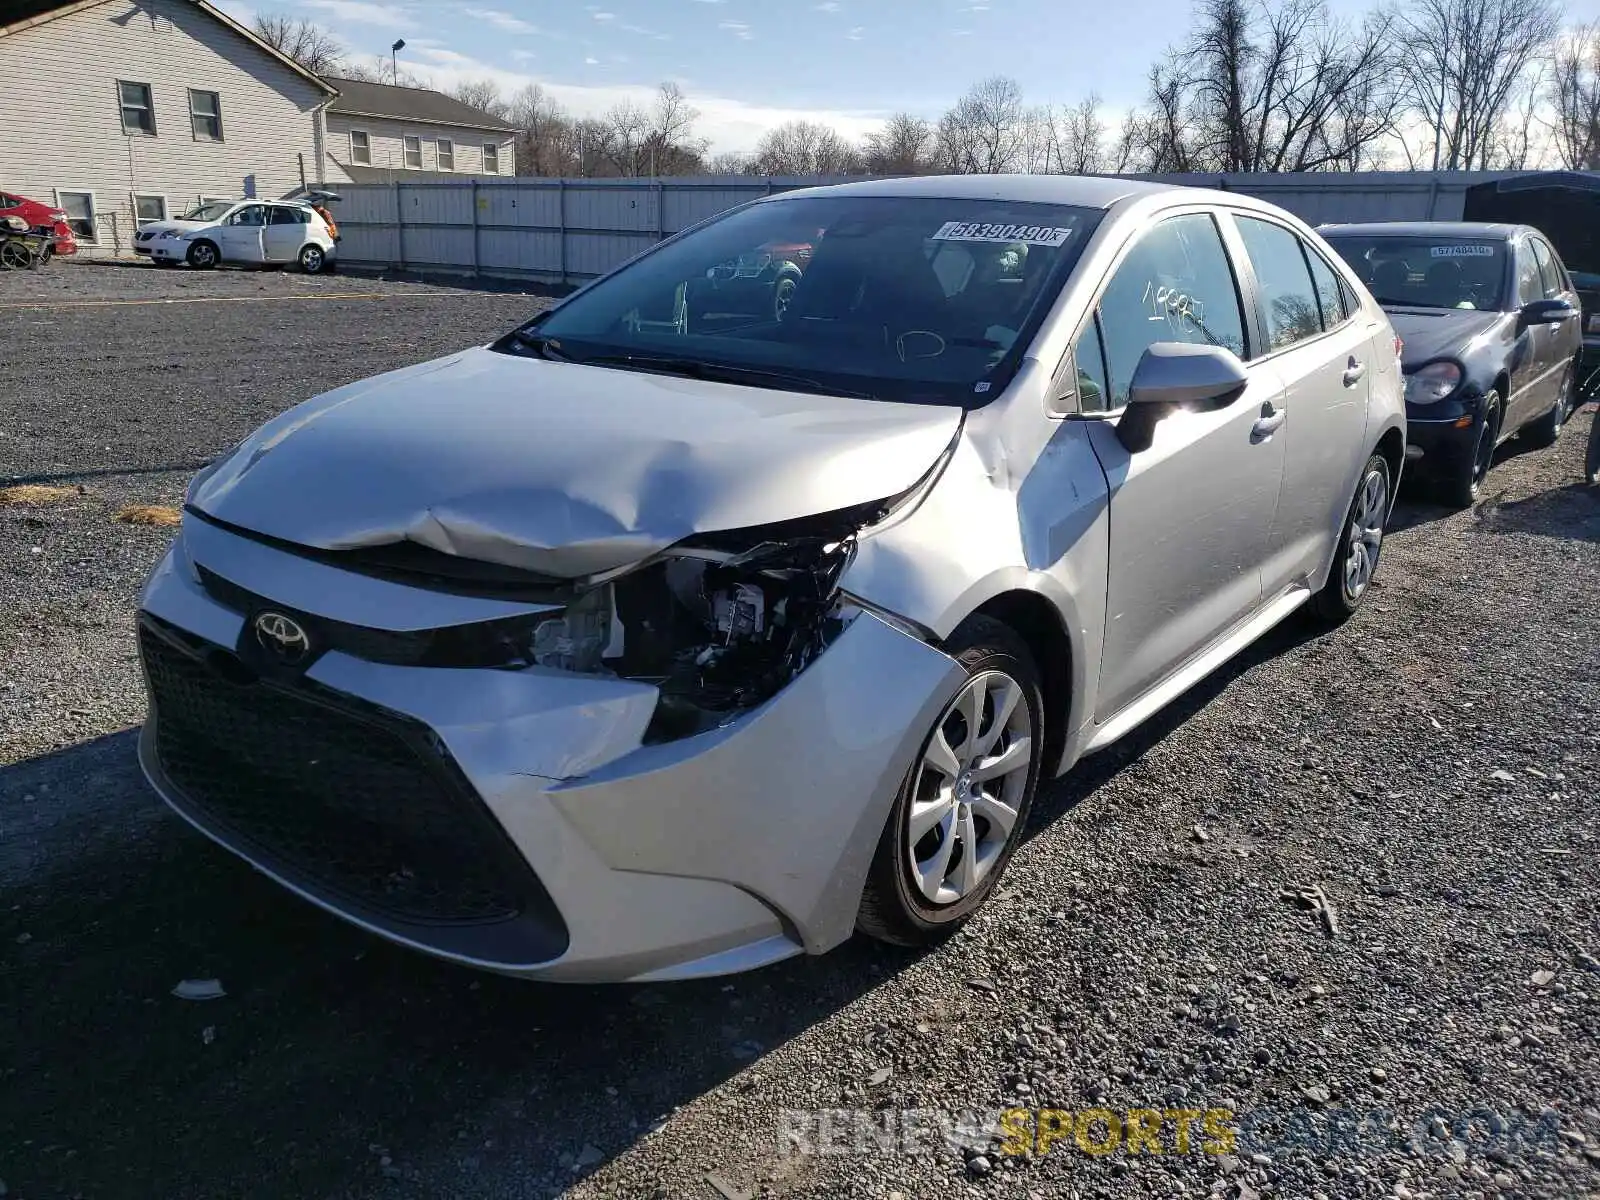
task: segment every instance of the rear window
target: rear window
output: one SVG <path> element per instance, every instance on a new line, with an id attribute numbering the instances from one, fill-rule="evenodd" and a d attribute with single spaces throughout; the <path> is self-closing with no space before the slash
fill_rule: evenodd
<path id="1" fill-rule="evenodd" d="M 819 385 L 879 398 L 982 405 L 1004 386 L 1102 212 L 1070 206 L 974 199 L 814 196 L 754 204 L 719 218 L 606 277 L 535 323 L 541 337 L 559 339 L 559 355 L 575 360 L 657 356 L 804 376 Z"/>
<path id="2" fill-rule="evenodd" d="M 1327 233 L 1325 239 L 1363 281 L 1381 305 L 1389 307 L 1501 310 L 1506 289 L 1508 243 L 1491 238 L 1449 237 L 1419 235 L 1371 235 Z"/>

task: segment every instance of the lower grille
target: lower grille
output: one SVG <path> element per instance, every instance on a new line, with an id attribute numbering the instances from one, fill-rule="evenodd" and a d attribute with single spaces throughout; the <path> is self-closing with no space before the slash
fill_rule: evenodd
<path id="1" fill-rule="evenodd" d="M 552 958 L 566 947 L 566 931 L 539 881 L 428 730 L 410 719 L 325 690 L 306 680 L 286 684 L 254 678 L 233 653 L 196 640 L 146 616 L 140 628 L 141 651 L 151 695 L 156 755 L 163 773 L 197 821 L 302 887 L 402 925 L 476 925 L 511 922 L 523 925 L 516 954 Z"/>

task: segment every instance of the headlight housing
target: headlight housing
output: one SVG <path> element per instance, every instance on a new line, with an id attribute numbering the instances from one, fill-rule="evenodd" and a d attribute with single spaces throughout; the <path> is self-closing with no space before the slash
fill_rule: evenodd
<path id="1" fill-rule="evenodd" d="M 1440 361 L 1427 364 L 1405 376 L 1405 399 L 1408 403 L 1426 405 L 1444 400 L 1458 389 L 1463 379 L 1463 372 L 1459 364 L 1449 361 Z"/>

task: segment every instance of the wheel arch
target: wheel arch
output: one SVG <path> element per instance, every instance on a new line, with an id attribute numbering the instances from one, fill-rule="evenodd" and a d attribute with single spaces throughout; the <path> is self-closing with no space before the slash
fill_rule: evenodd
<path id="1" fill-rule="evenodd" d="M 1074 667 L 1078 660 L 1069 631 L 1058 606 L 1039 591 L 1023 588 L 1011 588 L 988 598 L 968 615 L 988 615 L 1004 624 L 1024 640 L 1033 656 L 1039 674 L 1044 708 L 1044 743 L 1041 761 L 1041 780 L 1047 780 L 1056 774 L 1065 748 L 1075 690 Z"/>

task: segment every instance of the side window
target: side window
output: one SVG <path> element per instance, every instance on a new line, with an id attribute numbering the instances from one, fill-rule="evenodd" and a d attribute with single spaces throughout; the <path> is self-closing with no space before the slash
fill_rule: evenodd
<path id="1" fill-rule="evenodd" d="M 269 223 L 273 225 L 292 225 L 298 223 L 298 215 L 293 208 L 274 206 L 270 211 Z"/>
<path id="2" fill-rule="evenodd" d="M 1073 350 L 1076 374 L 1075 386 L 1078 394 L 1080 410 L 1085 413 L 1107 412 L 1109 388 L 1106 368 L 1097 319 L 1091 318 L 1079 335 Z"/>
<path id="3" fill-rule="evenodd" d="M 1544 285 L 1529 241 L 1525 241 L 1517 248 L 1516 257 L 1517 281 L 1517 304 L 1523 305 L 1544 297 Z"/>
<path id="4" fill-rule="evenodd" d="M 1168 218 L 1142 236 L 1108 282 L 1097 307 L 1104 350 L 1106 409 L 1125 405 L 1132 375 L 1145 349 L 1155 342 L 1172 341 L 1215 345 L 1244 357 L 1246 348 L 1238 289 L 1215 220 L 1205 213 Z"/>
<path id="5" fill-rule="evenodd" d="M 1540 274 L 1544 298 L 1558 298 L 1566 289 L 1565 282 L 1561 268 L 1547 245 L 1541 239 L 1529 239 Z"/>
<path id="6" fill-rule="evenodd" d="M 1351 314 L 1345 300 L 1345 290 L 1341 285 L 1336 273 L 1321 255 L 1306 245 L 1304 251 L 1310 270 L 1320 310 L 1323 328 L 1332 329 Z"/>
<path id="7" fill-rule="evenodd" d="M 264 208 L 259 205 L 252 205 L 236 211 L 229 220 L 229 224 L 235 226 L 247 226 L 251 227 L 262 226 L 266 223 Z"/>
<path id="8" fill-rule="evenodd" d="M 1323 327 L 1320 307 L 1300 239 L 1286 228 L 1253 218 L 1238 216 L 1236 222 L 1255 272 L 1267 328 L 1268 350 L 1284 349 L 1321 332 Z"/>

